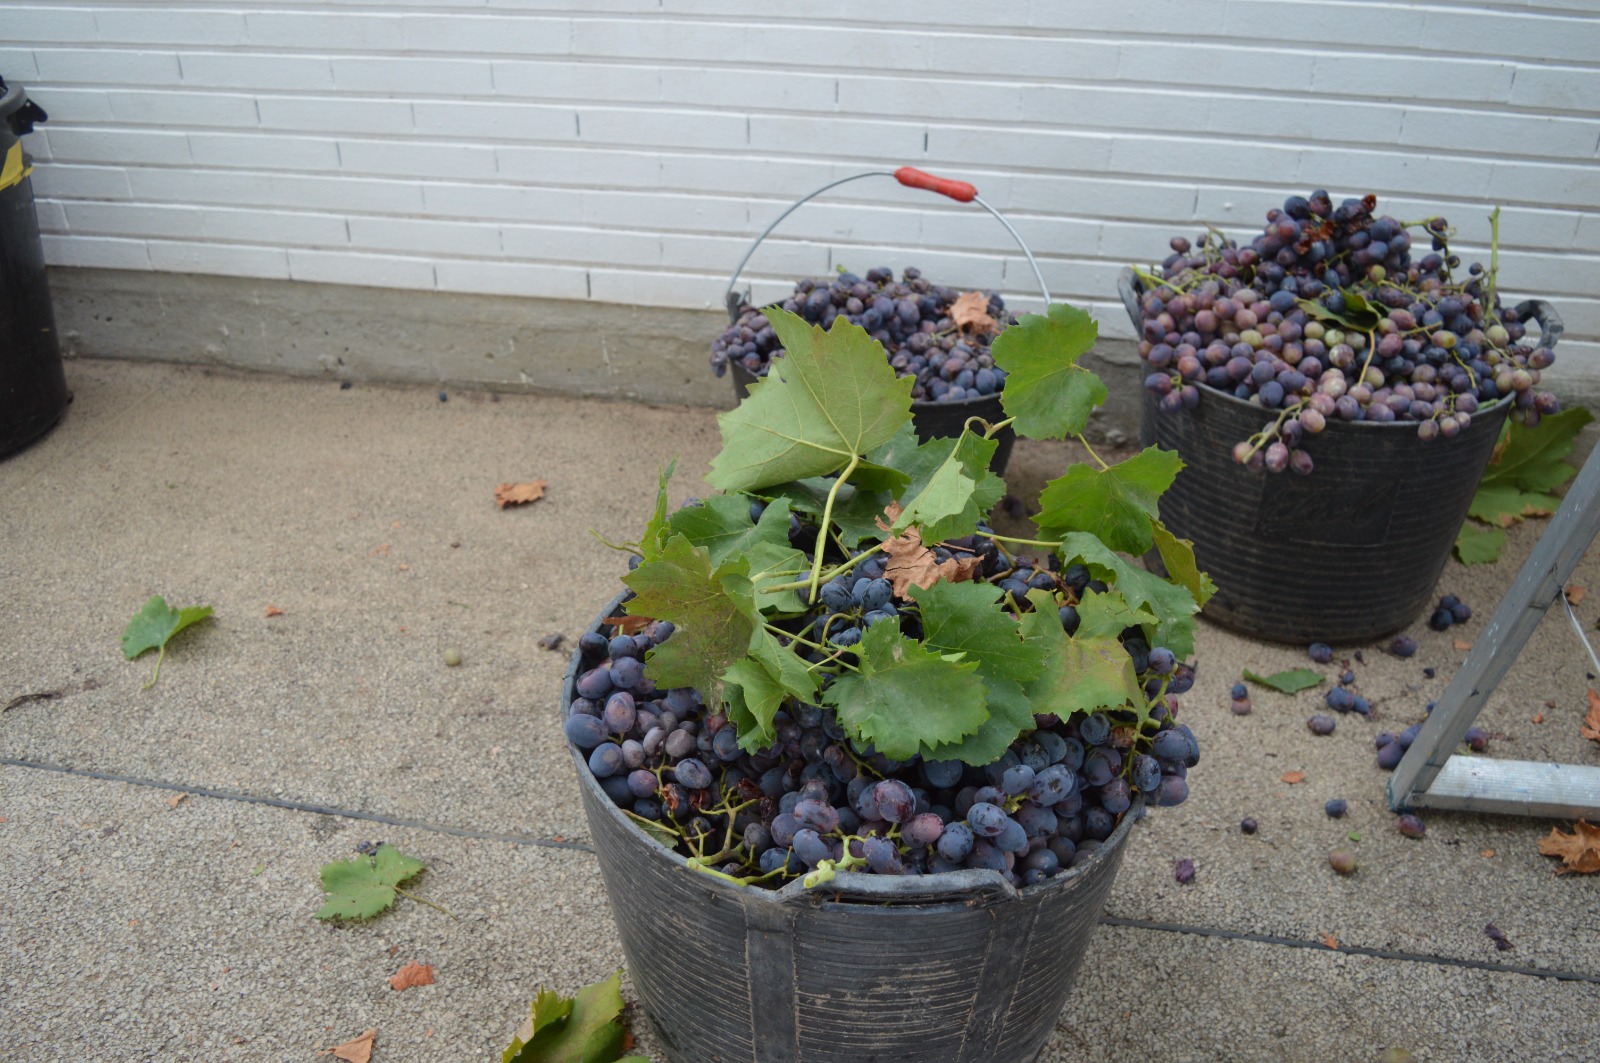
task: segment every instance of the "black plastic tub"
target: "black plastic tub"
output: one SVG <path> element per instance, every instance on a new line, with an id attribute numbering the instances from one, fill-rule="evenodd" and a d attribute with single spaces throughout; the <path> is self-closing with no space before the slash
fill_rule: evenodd
<path id="1" fill-rule="evenodd" d="M 19 450 L 40 437 L 60 420 L 70 400 L 62 361 L 30 177 L 25 176 L 0 190 L 0 458 Z M 34 123 L 45 121 L 45 113 L 29 100 L 22 86 L 0 83 L 0 160 L 20 155 L 20 138 L 31 131 Z"/>
<path id="2" fill-rule="evenodd" d="M 1162 414 L 1155 395 L 1144 391 L 1141 442 L 1177 452 L 1185 466 L 1160 502 L 1160 519 L 1177 536 L 1192 540 L 1198 567 L 1210 575 L 1218 590 L 1202 611 L 1205 617 L 1240 633 L 1272 641 L 1346 643 L 1369 641 L 1407 627 L 1427 609 L 1511 407 L 1509 398 L 1478 409 L 1469 427 L 1453 439 L 1420 440 L 1414 423 L 1329 422 L 1322 432 L 1301 442 L 1315 463 L 1309 476 L 1249 469 L 1233 460 L 1232 447 L 1271 422 L 1271 411 L 1203 385 L 1196 409 Z M 1523 305 L 1540 316 L 1541 342 L 1550 347 L 1561 332 L 1559 317 L 1545 304 Z M 1135 328 L 1139 328 L 1138 290 L 1127 270 L 1120 287 Z"/>
<path id="3" fill-rule="evenodd" d="M 797 879 L 780 890 L 741 886 L 690 869 L 685 859 L 646 835 L 607 797 L 574 747 L 573 761 L 605 888 L 635 989 L 672 1063 L 1024 1063 L 1039 1055 L 1068 996 L 1142 806 L 1136 803 L 1093 860 L 1039 885 L 1019 890 L 993 871 L 970 871 L 898 878 L 844 872 L 823 888 L 807 891 Z M 573 656 L 562 689 L 561 717 L 568 715 L 583 654 Z M 602 630 L 603 618 L 620 613 L 626 593 L 605 609 L 588 630 Z"/>
<path id="4" fill-rule="evenodd" d="M 999 394 L 947 403 L 912 402 L 911 410 L 914 428 L 920 442 L 925 443 L 934 438 L 959 436 L 970 417 L 979 417 L 991 424 L 1006 419 Z M 998 475 L 1004 475 L 1016 437 L 1009 425 L 996 434 L 996 449 L 990 463 L 991 471 Z M 735 360 L 728 365 L 736 397 L 741 402 L 758 377 Z"/>

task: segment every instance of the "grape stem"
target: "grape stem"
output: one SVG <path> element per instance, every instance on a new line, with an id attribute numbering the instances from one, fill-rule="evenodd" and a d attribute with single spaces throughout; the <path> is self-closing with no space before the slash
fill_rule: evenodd
<path id="1" fill-rule="evenodd" d="M 993 438 L 998 433 L 1015 422 L 1016 417 L 1010 417 L 991 425 L 984 422 L 986 426 L 984 434 L 985 439 Z"/>
<path id="2" fill-rule="evenodd" d="M 1107 470 L 1111 467 L 1096 453 L 1082 433 L 1075 433 L 1075 437 L 1078 442 L 1100 467 L 1103 471 Z"/>
<path id="3" fill-rule="evenodd" d="M 1000 541 L 1022 545 L 1027 545 L 1047 547 L 1053 549 L 1059 548 L 1064 545 L 1064 541 L 1052 541 L 1036 540 L 1005 536 L 993 533 L 985 533 L 985 537 L 996 541 Z M 1007 553 L 1007 560 L 1013 560 Z M 1006 553 L 1002 550 L 1002 554 Z"/>
<path id="4" fill-rule="evenodd" d="M 443 906 L 411 892 L 397 885 L 392 886 L 396 893 L 418 903 L 431 907 L 448 916 L 453 920 L 459 922 L 459 918 Z"/>
<path id="5" fill-rule="evenodd" d="M 1486 307 L 1494 322 L 1500 323 L 1496 300 L 1496 281 L 1498 266 L 1498 242 L 1500 208 L 1498 204 L 1489 217 L 1491 232 L 1490 263 L 1488 271 Z"/>
<path id="6" fill-rule="evenodd" d="M 833 483 L 827 498 L 821 520 L 821 527 L 825 529 L 831 528 L 832 524 L 831 516 L 839 491 L 860 464 L 861 458 L 859 454 L 852 453 L 848 464 Z M 825 536 L 821 536 L 817 545 L 808 584 L 807 602 L 812 602 L 816 600 L 827 540 Z"/>

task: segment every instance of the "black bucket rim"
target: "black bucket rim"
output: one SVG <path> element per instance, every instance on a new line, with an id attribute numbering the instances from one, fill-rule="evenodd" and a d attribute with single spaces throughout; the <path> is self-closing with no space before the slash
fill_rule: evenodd
<path id="1" fill-rule="evenodd" d="M 759 898 L 756 903 L 784 906 L 802 905 L 815 906 L 841 905 L 864 910 L 901 908 L 922 911 L 954 911 L 970 909 L 974 903 L 1032 899 L 1069 886 L 1090 872 L 1099 861 L 1098 855 L 1093 861 L 1072 867 L 1039 884 L 1017 888 L 996 871 L 977 869 L 895 877 L 840 871 L 826 887 L 807 888 L 800 877 L 775 890 L 756 886 L 739 886 L 708 873 L 700 873 L 703 887 L 712 892 L 738 898 Z M 686 874 L 695 874 L 687 859 L 651 836 L 630 819 L 603 790 L 578 747 L 566 741 L 581 787 L 585 788 L 614 823 L 624 826 L 654 859 L 664 859 Z M 1147 810 L 1145 797 L 1140 793 L 1097 853 L 1119 849 Z M 562 680 L 560 712 L 563 725 L 569 713 L 584 652 L 581 646 L 574 647 Z M 596 632 L 635 594 L 624 588 L 583 632 Z"/>

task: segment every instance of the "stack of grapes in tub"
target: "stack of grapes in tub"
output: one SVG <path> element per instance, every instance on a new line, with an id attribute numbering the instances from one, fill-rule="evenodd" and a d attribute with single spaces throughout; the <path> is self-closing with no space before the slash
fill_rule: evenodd
<path id="1" fill-rule="evenodd" d="M 1413 422 L 1422 440 L 1457 437 L 1481 406 L 1509 398 L 1512 420 L 1531 426 L 1559 408 L 1555 395 L 1534 390 L 1554 356 L 1548 345 L 1529 345 L 1518 312 L 1499 303 L 1494 266 L 1472 263 L 1460 277 L 1461 262 L 1448 245 L 1454 231 L 1442 216 L 1407 222 L 1375 213 L 1376 198 L 1345 199 L 1337 208 L 1324 190 L 1268 210 L 1266 228 L 1243 247 L 1213 229 L 1192 242 L 1181 235 L 1170 240 L 1172 252 L 1154 272 L 1140 270 L 1141 355 L 1147 371 L 1146 385 L 1169 415 L 1197 406 L 1205 387 L 1260 405 L 1271 418 L 1259 433 L 1235 445 L 1234 458 L 1250 467 L 1309 474 L 1314 463 L 1301 444 L 1334 421 Z M 1413 258 L 1413 231 L 1433 249 Z M 1498 210 L 1491 220 L 1498 250 Z"/>
<path id="2" fill-rule="evenodd" d="M 868 270 L 864 279 L 847 271 L 830 278 L 808 278 L 797 281 L 793 294 L 781 304 L 783 309 L 829 330 L 839 318 L 861 327 L 883 346 L 887 359 L 899 376 L 916 378 L 911 397 L 918 402 L 949 403 L 991 396 L 1003 391 L 1006 374 L 995 362 L 989 348 L 995 331 L 1012 322 L 998 293 L 963 292 L 930 283 L 916 267 L 906 267 L 898 283 L 887 266 Z M 723 376 L 734 362 L 754 376 L 764 376 L 772 360 L 785 353 L 761 309 L 744 302 L 739 308 L 735 322 L 711 344 L 711 365 L 716 376 Z"/>
<path id="3" fill-rule="evenodd" d="M 1193 685 L 1194 671 L 1166 648 L 1148 646 L 1140 627 L 1126 628 L 1119 639 L 1152 706 L 1143 732 L 1116 710 L 1040 716 L 997 759 L 981 768 L 958 761 L 894 760 L 849 738 L 831 707 L 793 701 L 776 715 L 776 742 L 759 752 L 743 751 L 726 713 L 689 688 L 657 690 L 644 655 L 671 637 L 672 624 L 652 621 L 633 634 L 590 632 L 581 639 L 582 662 L 565 731 L 610 799 L 639 819 L 672 828 L 659 836 L 701 867 L 747 883 L 776 886 L 824 865 L 883 875 L 929 874 L 967 869 L 991 869 L 1021 888 L 1038 884 L 1090 859 L 1137 801 L 1176 806 L 1188 797 L 1187 771 L 1200 757 L 1193 731 L 1175 721 L 1176 697 Z M 1108 588 L 1080 563 L 1059 570 L 1054 557 L 1035 566 L 1010 554 L 981 525 L 977 533 L 938 546 L 938 559 L 978 558 L 976 575 L 1026 611 L 1049 592 L 1067 635 L 1079 627 L 1078 606 Z M 856 646 L 866 628 L 889 623 L 913 638 L 922 634 L 915 602 L 896 604 L 881 556 L 866 558 L 847 575 L 823 584 L 815 607 L 785 623 L 836 648 Z M 814 539 L 817 529 L 792 516 L 791 538 L 799 544 Z"/>

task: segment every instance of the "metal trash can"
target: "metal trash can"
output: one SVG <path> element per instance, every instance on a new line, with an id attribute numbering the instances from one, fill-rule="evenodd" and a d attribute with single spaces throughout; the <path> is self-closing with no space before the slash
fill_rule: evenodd
<path id="1" fill-rule="evenodd" d="M 31 160 L 24 151 L 21 139 L 48 116 L 19 85 L 8 86 L 0 78 L 0 458 L 18 450 L 42 436 L 61 418 L 71 397 L 66 384 L 31 184 Z"/>

